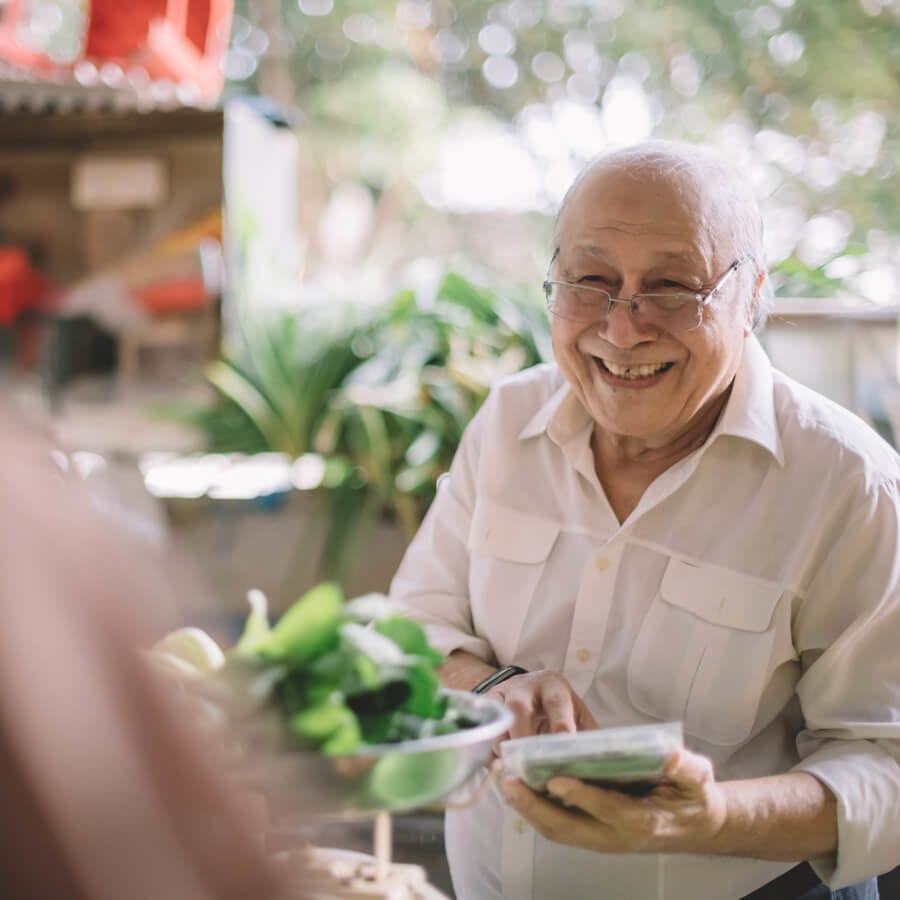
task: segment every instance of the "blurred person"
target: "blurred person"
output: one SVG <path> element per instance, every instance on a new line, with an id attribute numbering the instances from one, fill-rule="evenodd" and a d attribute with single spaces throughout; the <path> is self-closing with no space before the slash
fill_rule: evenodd
<path id="1" fill-rule="evenodd" d="M 0 621 L 0 842 L 0 893 L 5 899 L 76 900 L 264 900 L 288 895 L 263 853 L 260 824 L 231 780 L 216 763 L 215 755 L 184 722 L 164 687 L 152 677 L 139 651 L 153 639 L 145 620 L 172 589 L 150 559 L 133 552 L 98 516 L 82 489 L 60 470 L 47 443 L 4 410 L 0 415 Z"/>
<path id="2" fill-rule="evenodd" d="M 652 142 L 601 156 L 580 174 L 563 202 L 546 287 L 556 364 L 538 366 L 498 383 L 470 424 L 430 511 L 398 570 L 390 591 L 449 657 L 442 674 L 447 685 L 494 695 L 518 714 L 511 737 L 681 719 L 686 740 L 649 796 L 640 799 L 564 777 L 549 781 L 552 801 L 514 779 L 503 779 L 501 791 L 483 791 L 473 809 L 448 812 L 445 843 L 459 900 L 602 897 L 671 900 L 877 898 L 874 876 L 900 863 L 900 587 L 898 455 L 851 413 L 773 370 L 752 330 L 764 321 L 771 297 L 764 266 L 761 216 L 744 177 L 707 149 L 679 143 Z"/>

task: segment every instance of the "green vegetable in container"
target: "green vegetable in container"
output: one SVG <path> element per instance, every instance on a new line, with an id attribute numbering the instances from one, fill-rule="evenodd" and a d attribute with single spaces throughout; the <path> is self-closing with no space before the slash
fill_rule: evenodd
<path id="1" fill-rule="evenodd" d="M 434 666 L 441 665 L 445 660 L 444 656 L 429 645 L 424 629 L 417 622 L 393 615 L 376 623 L 375 628 L 377 632 L 391 639 L 405 654 L 420 656 L 426 659 Z"/>
<path id="2" fill-rule="evenodd" d="M 325 740 L 350 720 L 354 718 L 352 712 L 346 708 L 341 700 L 334 699 L 300 711 L 293 715 L 290 721 L 290 729 L 301 738 L 317 741 Z"/>
<path id="3" fill-rule="evenodd" d="M 252 610 L 248 615 L 242 635 L 233 651 L 237 656 L 252 657 L 271 639 L 271 628 L 268 618 L 266 595 L 256 589 L 248 591 L 247 598 Z"/>
<path id="4" fill-rule="evenodd" d="M 429 753 L 385 755 L 375 764 L 369 779 L 369 789 L 373 797 L 380 802 L 415 806 L 451 788 L 455 782 L 457 768 L 459 761 L 457 754 L 447 750 L 437 750 Z"/>
<path id="5" fill-rule="evenodd" d="M 423 658 L 414 658 L 417 660 L 409 666 L 408 677 L 411 693 L 403 708 L 407 711 L 426 718 L 441 718 L 446 710 L 446 702 L 441 693 L 441 684 L 437 675 L 429 662 Z"/>
<path id="6" fill-rule="evenodd" d="M 273 627 L 269 625 L 264 594 L 254 590 L 247 595 L 252 607 L 242 636 L 228 658 L 225 666 L 243 679 L 266 675 L 259 689 L 279 708 L 288 732 L 302 746 L 332 756 L 349 755 L 366 746 L 398 742 L 451 733 L 468 724 L 459 720 L 450 709 L 435 669 L 445 658 L 429 645 L 423 628 L 395 613 L 385 599 L 361 598 L 344 607 L 340 588 L 328 582 L 313 588 L 288 609 Z M 388 788 L 398 774 L 387 766 L 384 777 Z M 375 612 L 373 623 L 361 624 L 366 609 Z"/>
<path id="7" fill-rule="evenodd" d="M 343 600 L 340 589 L 335 584 L 325 583 L 312 589 L 284 613 L 272 630 L 268 638 L 260 642 L 256 648 L 258 653 L 265 657 L 282 660 L 293 667 L 301 666 L 335 647 L 338 642 Z"/>

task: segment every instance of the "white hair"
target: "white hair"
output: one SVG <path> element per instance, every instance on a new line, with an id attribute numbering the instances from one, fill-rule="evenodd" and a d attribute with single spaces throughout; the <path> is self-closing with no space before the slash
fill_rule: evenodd
<path id="1" fill-rule="evenodd" d="M 683 189 L 716 190 L 719 200 L 728 210 L 728 216 L 723 218 L 724 233 L 720 237 L 729 243 L 735 259 L 747 259 L 738 274 L 744 284 L 750 282 L 747 296 L 751 296 L 762 274 L 763 278 L 753 309 L 753 329 L 758 330 L 764 325 L 774 303 L 774 296 L 767 274 L 765 263 L 762 217 L 756 200 L 746 180 L 717 153 L 706 147 L 678 141 L 653 140 L 594 157 L 579 173 L 568 190 L 560 206 L 554 240 L 554 259 L 559 251 L 559 220 L 569 200 L 588 176 L 600 169 L 620 170 L 623 176 L 638 179 L 659 179 L 683 185 Z"/>

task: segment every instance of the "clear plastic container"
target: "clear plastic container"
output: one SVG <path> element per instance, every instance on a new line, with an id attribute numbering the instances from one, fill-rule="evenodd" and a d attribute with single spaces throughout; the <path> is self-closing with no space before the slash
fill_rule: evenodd
<path id="1" fill-rule="evenodd" d="M 507 773 L 523 779 L 533 790 L 544 791 L 550 778 L 563 775 L 637 794 L 647 793 L 660 776 L 667 759 L 684 744 L 681 721 L 583 731 L 572 734 L 538 735 L 504 741 L 500 748 L 504 767 Z"/>

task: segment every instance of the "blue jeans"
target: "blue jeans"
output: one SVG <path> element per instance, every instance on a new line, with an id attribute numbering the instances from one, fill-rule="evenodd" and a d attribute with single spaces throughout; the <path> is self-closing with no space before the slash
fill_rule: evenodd
<path id="1" fill-rule="evenodd" d="M 814 887 L 795 898 L 785 898 L 785 900 L 879 900 L 879 892 L 876 878 L 833 891 L 824 884 Z"/>
<path id="2" fill-rule="evenodd" d="M 778 878 L 745 896 L 742 900 L 879 900 L 879 892 L 876 878 L 837 890 L 833 890 L 821 882 L 807 862 L 796 866 Z"/>

